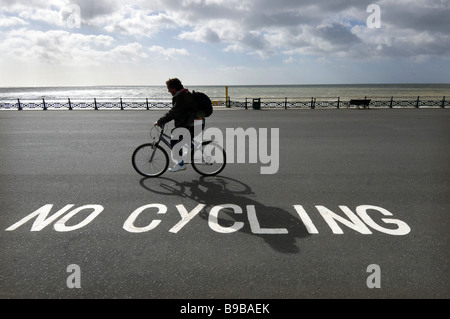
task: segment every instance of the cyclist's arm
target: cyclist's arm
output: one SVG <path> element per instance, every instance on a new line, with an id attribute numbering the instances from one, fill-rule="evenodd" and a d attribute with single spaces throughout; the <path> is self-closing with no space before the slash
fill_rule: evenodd
<path id="1" fill-rule="evenodd" d="M 155 124 L 156 125 L 162 126 L 171 121 L 174 120 L 177 115 L 178 111 L 175 105 L 173 108 L 157 121 Z"/>
<path id="2" fill-rule="evenodd" d="M 186 94 L 181 96 L 176 100 L 176 101 L 173 107 L 162 117 L 157 121 L 157 125 L 161 126 L 173 120 L 188 117 L 190 113 L 190 105 L 188 100 L 186 100 Z"/>

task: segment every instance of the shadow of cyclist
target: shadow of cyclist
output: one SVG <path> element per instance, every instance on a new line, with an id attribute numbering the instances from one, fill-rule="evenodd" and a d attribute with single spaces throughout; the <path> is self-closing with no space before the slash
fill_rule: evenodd
<path id="1" fill-rule="evenodd" d="M 218 215 L 217 222 L 222 227 L 230 227 L 236 223 L 240 223 L 244 226 L 239 231 L 260 237 L 275 250 L 284 253 L 296 253 L 300 250 L 297 245 L 296 239 L 305 237 L 309 235 L 308 231 L 300 219 L 296 216 L 283 209 L 275 207 L 267 206 L 251 198 L 256 195 L 247 184 L 232 178 L 220 176 L 214 177 L 202 177 L 189 183 L 185 181 L 181 182 L 166 178 L 151 179 L 151 187 L 146 185 L 147 178 L 141 179 L 140 185 L 147 190 L 158 194 L 165 195 L 177 196 L 191 199 L 207 206 L 198 214 L 202 219 L 210 221 L 210 211 L 214 206 L 230 204 L 236 205 L 242 208 L 242 214 L 238 214 L 232 209 L 224 207 Z M 252 218 L 252 223 L 249 222 L 249 218 Z M 157 179 L 159 183 L 154 183 Z"/>

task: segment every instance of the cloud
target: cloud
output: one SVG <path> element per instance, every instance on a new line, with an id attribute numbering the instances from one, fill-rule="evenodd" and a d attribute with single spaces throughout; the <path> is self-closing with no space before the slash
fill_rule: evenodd
<path id="1" fill-rule="evenodd" d="M 161 12 L 170 13 L 171 19 L 180 28 L 179 39 L 208 43 L 215 45 L 222 44 L 225 52 L 253 53 L 265 58 L 281 53 L 296 55 L 308 54 L 324 58 L 373 59 L 394 58 L 399 56 L 412 57 L 416 55 L 441 56 L 447 54 L 450 46 L 447 34 L 450 34 L 450 10 L 448 1 L 434 0 L 402 0 L 398 1 L 384 0 L 379 1 L 367 0 L 342 0 L 330 1 L 326 0 L 308 1 L 289 0 L 273 1 L 268 0 L 250 1 L 212 1 L 204 0 L 178 1 L 171 0 L 158 2 Z M 377 3 L 381 9 L 381 29 L 369 29 L 365 23 L 370 13 L 366 12 L 368 4 Z"/>
<path id="2" fill-rule="evenodd" d="M 154 54 L 156 54 L 157 57 L 161 57 L 165 59 L 166 60 L 172 60 L 176 59 L 180 56 L 185 56 L 189 55 L 189 52 L 185 49 L 168 48 L 166 49 L 160 46 L 153 46 L 149 48 L 149 51 Z"/>
<path id="3" fill-rule="evenodd" d="M 167 61 L 202 58 L 208 57 L 209 65 L 219 65 L 225 57 L 230 65 L 234 63 L 259 65 L 273 61 L 293 67 L 300 61 L 319 61 L 324 64 L 339 60 L 343 62 L 376 62 L 403 59 L 422 63 L 433 60 L 448 61 L 450 53 L 450 3 L 446 0 L 317 0 L 313 1 L 285 0 L 121 0 L 0 0 L 0 47 L 4 53 L 0 60 L 4 65 L 9 60 L 72 65 L 80 64 L 95 65 L 108 64 L 116 62 L 146 62 L 151 65 L 152 60 Z M 377 4 L 381 10 L 381 29 L 369 29 L 366 22 L 370 14 L 366 10 L 369 4 Z M 79 13 L 79 25 L 73 27 L 69 20 Z M 171 63 L 163 63 L 166 68 Z"/>
<path id="4" fill-rule="evenodd" d="M 132 43 L 114 46 L 114 38 L 104 35 L 86 35 L 79 33 L 72 33 L 60 30 L 42 31 L 19 29 L 10 32 L 7 37 L 0 45 L 0 49 L 10 60 L 17 61 L 25 61 L 28 63 L 43 63 L 49 65 L 78 66 L 100 65 L 106 62 L 111 63 L 129 61 L 127 62 L 139 61 L 147 57 L 142 45 L 138 43 Z"/>
<path id="5" fill-rule="evenodd" d="M 3 15 L 0 14 L 0 28 L 6 28 L 19 26 L 23 26 L 27 24 L 28 23 L 24 20 L 20 18 L 16 17 L 11 17 Z"/>
<path id="6" fill-rule="evenodd" d="M 109 1 L 98 0 L 94 1 L 90 0 L 73 0 L 68 2 L 66 5 L 70 4 L 74 4 L 80 7 L 81 16 L 84 21 L 94 19 L 100 17 L 106 17 L 114 14 L 118 10 L 119 10 L 121 6 L 121 2 L 117 0 L 107 0 Z"/>
<path id="7" fill-rule="evenodd" d="M 278 54 L 305 54 L 316 55 L 322 58 L 387 58 L 402 55 L 412 58 L 415 54 L 430 56 L 448 54 L 450 45 L 446 34 L 450 34 L 450 6 L 448 1 L 436 0 L 401 0 L 397 1 L 385 0 L 339 0 L 333 1 L 323 0 L 309 1 L 287 0 L 274 1 L 270 0 L 186 0 L 181 2 L 174 0 L 135 1 L 77 0 L 26 1 L 22 0 L 0 1 L 5 6 L 3 10 L 9 14 L 8 20 L 4 19 L 0 26 L 11 26 L 32 21 L 44 21 L 49 24 L 64 27 L 64 9 L 74 5 L 79 6 L 83 25 L 89 26 L 114 37 L 119 34 L 141 38 L 151 38 L 169 29 L 179 33 L 177 39 L 219 45 L 226 52 L 245 52 L 265 58 Z M 377 3 L 381 9 L 381 29 L 367 29 L 366 20 L 369 15 L 366 11 L 367 5 Z"/>
<path id="8" fill-rule="evenodd" d="M 163 12 L 155 12 L 138 9 L 132 6 L 124 5 L 115 12 L 107 16 L 98 16 L 87 21 L 86 23 L 95 27 L 102 29 L 111 34 L 117 33 L 127 35 L 143 37 L 150 37 L 161 32 L 163 30 L 176 28 L 177 24 L 170 15 Z"/>
<path id="9" fill-rule="evenodd" d="M 449 17 L 450 11 L 450 2 L 445 0 L 417 0 L 413 1 L 403 0 L 393 1 L 383 0 L 378 2 L 382 10 L 382 20 L 390 25 L 389 26 L 392 30 L 399 29 L 408 29 L 420 32 L 428 32 L 432 34 L 437 33 L 450 33 L 450 21 Z"/>
<path id="10" fill-rule="evenodd" d="M 220 41 L 220 38 L 217 32 L 214 31 L 210 28 L 206 26 L 201 26 L 201 27 L 194 31 L 186 31 L 182 32 L 179 36 L 180 39 L 196 41 L 199 42 L 216 43 Z"/>

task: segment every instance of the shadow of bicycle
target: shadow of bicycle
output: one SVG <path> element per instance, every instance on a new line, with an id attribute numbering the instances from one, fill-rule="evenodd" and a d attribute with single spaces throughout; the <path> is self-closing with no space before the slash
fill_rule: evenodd
<path id="1" fill-rule="evenodd" d="M 238 180 L 224 176 L 208 177 L 201 176 L 198 180 L 181 182 L 171 179 L 163 177 L 155 178 L 144 178 L 140 180 L 140 185 L 145 189 L 156 194 L 167 196 L 173 196 L 190 199 L 205 206 L 198 216 L 207 221 L 210 219 L 209 213 L 212 208 L 219 205 L 233 204 L 242 208 L 243 214 L 236 214 L 234 210 L 229 208 L 224 207 L 218 215 L 218 223 L 223 227 L 230 227 L 238 222 L 244 225 L 239 231 L 262 238 L 271 247 L 276 250 L 283 253 L 296 253 L 300 251 L 296 240 L 310 235 L 305 226 L 299 218 L 285 210 L 275 207 L 265 205 L 252 198 L 255 195 L 250 186 Z M 252 218 L 256 215 L 260 229 L 271 230 L 285 230 L 267 234 L 256 231 L 249 221 L 248 206 L 250 206 Z"/>

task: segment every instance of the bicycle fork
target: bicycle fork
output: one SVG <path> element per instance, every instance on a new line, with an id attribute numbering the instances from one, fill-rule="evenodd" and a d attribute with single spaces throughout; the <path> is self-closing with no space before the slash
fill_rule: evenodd
<path id="1" fill-rule="evenodd" d="M 153 160 L 157 149 L 157 145 L 160 143 L 154 142 L 153 141 L 152 146 L 153 151 L 149 160 L 149 163 L 152 163 Z"/>

